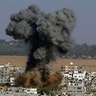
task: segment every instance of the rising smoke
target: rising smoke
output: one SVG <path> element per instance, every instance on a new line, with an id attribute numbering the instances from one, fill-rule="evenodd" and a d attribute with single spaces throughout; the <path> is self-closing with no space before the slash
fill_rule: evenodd
<path id="1" fill-rule="evenodd" d="M 28 9 L 23 10 L 18 13 L 11 15 L 10 20 L 11 20 L 6 30 L 6 33 L 11 36 L 12 36 L 16 39 L 22 39 L 25 41 L 30 42 L 31 49 L 30 50 L 29 56 L 27 64 L 26 71 L 29 71 L 35 68 L 39 68 L 40 71 L 43 67 L 42 76 L 43 77 L 45 70 L 45 65 L 49 63 L 51 59 L 53 59 L 54 56 L 58 54 L 59 57 L 62 54 L 66 54 L 70 48 L 71 48 L 73 44 L 73 40 L 71 37 L 71 33 L 74 28 L 76 24 L 76 18 L 73 11 L 69 9 L 64 8 L 53 13 L 50 13 L 46 14 L 40 10 L 41 9 L 37 7 L 39 6 L 33 5 L 32 5 L 27 8 Z"/>
<path id="2" fill-rule="evenodd" d="M 22 74 L 18 74 L 18 77 L 15 77 L 18 79 L 15 80 L 15 84 L 18 86 L 29 87 L 30 88 L 34 88 L 35 87 L 39 89 L 40 88 L 49 88 L 54 89 L 52 88 L 57 88 L 60 83 L 62 79 L 62 77 L 60 73 L 56 73 L 53 75 L 51 75 L 48 73 L 44 75 L 45 79 L 46 80 L 42 81 L 41 78 L 40 72 L 35 70 L 36 71 L 27 72 Z"/>

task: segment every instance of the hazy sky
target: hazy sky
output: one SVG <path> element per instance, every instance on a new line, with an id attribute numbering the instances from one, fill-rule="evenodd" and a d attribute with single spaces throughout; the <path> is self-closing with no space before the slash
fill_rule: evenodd
<path id="1" fill-rule="evenodd" d="M 74 41 L 80 44 L 85 43 L 92 44 L 96 44 L 96 0 L 0 0 L 0 39 L 3 39 L 10 40 L 10 37 L 6 35 L 5 30 L 9 22 L 10 18 L 10 16 L 11 14 L 19 12 L 21 10 L 26 9 L 29 5 L 34 4 L 38 5 L 41 9 L 42 10 L 46 12 L 46 13 L 49 12 L 54 12 L 56 10 L 61 9 L 65 7 L 68 8 L 73 9 L 74 13 L 75 12 L 78 22 L 77 20 L 77 25 L 73 32 L 72 37 L 76 40 Z"/>

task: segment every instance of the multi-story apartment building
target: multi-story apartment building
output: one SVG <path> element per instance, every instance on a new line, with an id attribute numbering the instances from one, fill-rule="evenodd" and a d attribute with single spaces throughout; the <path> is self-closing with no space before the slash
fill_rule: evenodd
<path id="1" fill-rule="evenodd" d="M 8 64 L 4 65 L 0 65 L 0 83 L 8 83 L 10 78 L 10 65 Z"/>
<path id="2" fill-rule="evenodd" d="M 4 65 L 0 65 L 0 84 L 10 83 L 14 84 L 14 82 L 13 82 L 15 78 L 14 77 L 13 75 L 12 77 L 12 73 L 15 73 L 13 72 L 18 73 L 23 73 L 25 70 L 25 68 L 21 67 L 14 67 L 10 65 L 10 63 Z"/>
<path id="3" fill-rule="evenodd" d="M 74 66 L 74 65 L 71 61 L 71 63 L 68 67 L 68 65 L 64 67 L 61 67 L 61 70 L 62 76 L 65 78 L 63 79 L 67 81 L 66 86 L 67 91 L 65 91 L 69 93 L 67 94 L 71 94 L 73 96 L 84 96 L 85 93 L 90 91 L 91 89 L 92 84 L 95 85 L 92 83 L 92 79 L 90 74 L 86 71 L 85 71 L 83 67 L 79 67 L 78 69 L 78 66 Z M 66 83 L 62 80 L 64 82 L 60 83 L 63 85 L 61 86 L 64 86 L 65 89 L 64 83 L 65 84 Z M 75 95 L 76 94 L 78 95 Z"/>
<path id="4" fill-rule="evenodd" d="M 70 80 L 68 84 L 68 94 L 75 95 L 77 96 L 78 95 L 84 96 L 85 91 L 86 93 L 86 88 L 83 81 L 80 81 L 76 80 L 78 81 L 74 80 Z"/>
<path id="5" fill-rule="evenodd" d="M 84 79 L 86 75 L 86 71 L 84 71 L 84 69 L 82 67 L 78 68 L 78 66 L 73 66 L 75 65 L 71 62 L 69 66 L 68 65 L 64 67 L 65 66 L 61 67 L 62 75 L 65 77 L 70 78 L 68 79 L 75 78 L 73 79 L 83 80 Z"/>

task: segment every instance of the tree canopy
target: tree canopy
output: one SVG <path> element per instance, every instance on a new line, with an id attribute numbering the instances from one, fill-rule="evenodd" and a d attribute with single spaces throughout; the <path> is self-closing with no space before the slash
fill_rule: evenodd
<path id="1" fill-rule="evenodd" d="M 15 40 L 17 41 L 13 40 L 14 41 L 7 41 L 0 39 L 0 53 L 1 57 L 3 55 L 9 55 L 13 56 L 11 55 L 24 56 L 22 55 L 27 56 L 29 54 L 28 49 L 29 49 L 28 45 L 27 45 L 22 41 L 17 40 L 19 41 Z M 96 45 L 80 44 L 82 45 L 78 44 L 75 44 L 74 48 L 73 48 L 65 55 L 64 56 L 64 57 L 69 58 L 96 58 Z"/>

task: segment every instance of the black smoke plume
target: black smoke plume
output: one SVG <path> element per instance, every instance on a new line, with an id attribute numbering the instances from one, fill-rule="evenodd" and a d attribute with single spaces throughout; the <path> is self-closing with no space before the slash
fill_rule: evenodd
<path id="1" fill-rule="evenodd" d="M 60 56 L 62 54 L 66 54 L 73 44 L 73 40 L 71 37 L 71 33 L 74 28 L 76 24 L 76 18 L 73 11 L 69 9 L 64 8 L 53 13 L 49 13 L 47 14 L 43 12 L 35 5 L 32 5 L 27 8 L 28 9 L 23 10 L 18 13 L 11 15 L 10 20 L 10 22 L 7 28 L 6 29 L 6 33 L 11 36 L 13 36 L 13 38 L 21 40 L 22 39 L 27 42 L 29 42 L 28 45 L 29 43 L 31 47 L 28 60 L 27 63 L 26 71 L 36 70 L 38 71 L 33 71 L 33 75 L 29 75 L 32 73 L 25 73 L 25 76 L 20 76 L 24 79 L 17 79 L 17 85 L 20 84 L 28 87 L 29 85 L 32 86 L 38 86 L 44 87 L 48 86 L 52 88 L 57 86 L 60 82 L 60 80 L 61 76 L 58 74 L 51 75 L 49 74 L 49 70 L 46 69 L 46 64 L 48 64 L 56 55 Z M 54 82 L 58 82 L 57 85 L 55 84 L 54 83 Z M 19 83 L 22 82 L 23 80 L 23 84 Z"/>
<path id="2" fill-rule="evenodd" d="M 71 42 L 73 41 L 71 37 L 71 33 L 76 24 L 76 18 L 72 10 L 64 8 L 64 9 L 56 11 L 57 12 L 45 14 L 46 13 L 42 12 L 38 6 L 34 5 L 32 5 L 27 8 L 28 9 L 23 10 L 18 13 L 11 15 L 10 20 L 11 20 L 6 30 L 6 33 L 11 36 L 12 36 L 16 39 L 22 39 L 25 41 L 30 42 L 31 50 L 29 56 L 29 58 L 27 64 L 26 70 L 30 70 L 38 66 L 41 66 L 50 62 L 50 61 L 54 56 L 54 54 L 58 54 L 57 53 L 59 54 L 57 55 L 64 54 L 71 48 L 73 43 Z"/>

